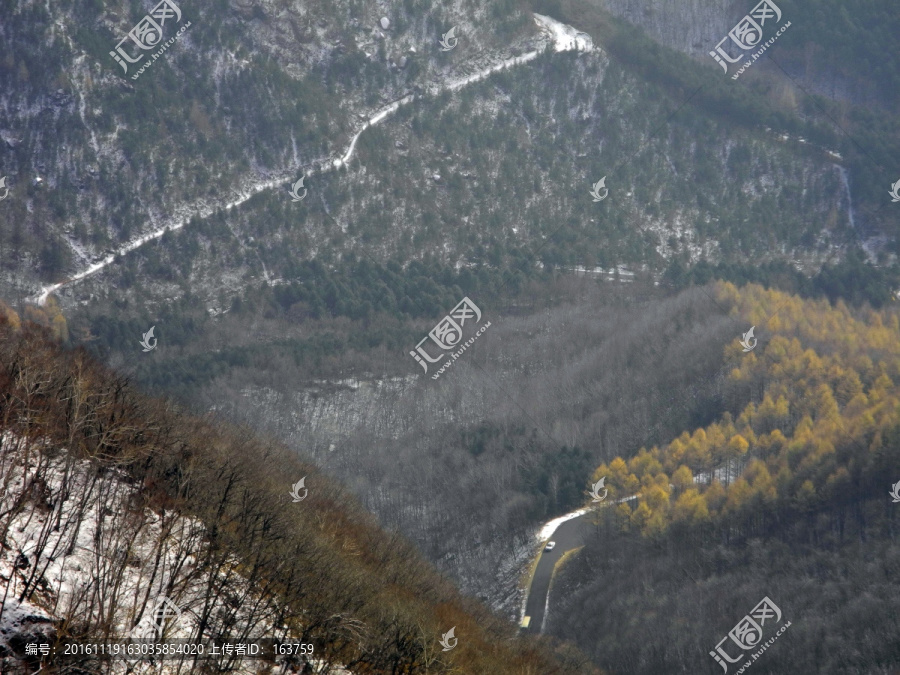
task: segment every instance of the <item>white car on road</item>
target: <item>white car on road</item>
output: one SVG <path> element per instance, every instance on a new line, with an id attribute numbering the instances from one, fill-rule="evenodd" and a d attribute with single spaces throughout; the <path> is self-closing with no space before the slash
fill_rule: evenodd
<path id="1" fill-rule="evenodd" d="M 549 541 L 545 548 L 545 551 L 552 551 L 554 548 L 556 544 L 554 541 Z"/>

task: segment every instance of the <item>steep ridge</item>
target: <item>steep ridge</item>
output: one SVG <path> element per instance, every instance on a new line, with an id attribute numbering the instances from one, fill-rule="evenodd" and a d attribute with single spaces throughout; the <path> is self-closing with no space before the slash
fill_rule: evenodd
<path id="1" fill-rule="evenodd" d="M 0 472 L 6 508 L 0 514 L 4 578 L 2 592 L 30 605 L 9 604 L 15 626 L 51 621 L 42 634 L 96 641 L 117 638 L 134 626 L 159 592 L 182 604 L 188 615 L 178 628 L 193 637 L 272 638 L 288 634 L 315 645 L 314 657 L 334 666 L 341 664 L 354 673 L 487 672 L 518 674 L 532 669 L 548 673 L 594 672 L 581 657 L 554 655 L 544 646 L 516 639 L 513 626 L 495 618 L 480 605 L 462 597 L 397 536 L 383 533 L 344 490 L 284 448 L 213 420 L 188 417 L 163 400 L 148 399 L 80 351 L 64 352 L 31 323 L 16 331 L 4 319 L 0 323 Z M 24 642 L 13 639 L 0 658 L 19 660 L 26 656 Z M 441 652 L 438 640 L 454 626 L 459 643 L 453 651 Z M 94 654 L 77 659 L 82 667 L 102 667 L 105 661 Z M 288 498 L 293 492 L 301 476 L 307 485 L 300 498 Z"/>

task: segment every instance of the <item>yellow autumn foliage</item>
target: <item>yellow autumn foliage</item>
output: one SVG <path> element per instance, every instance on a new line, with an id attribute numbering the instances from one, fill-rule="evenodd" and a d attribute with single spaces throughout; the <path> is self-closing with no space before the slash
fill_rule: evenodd
<path id="1" fill-rule="evenodd" d="M 758 509 L 779 507 L 805 511 L 817 508 L 823 499 L 853 485 L 846 464 L 851 461 L 861 465 L 886 448 L 886 434 L 900 427 L 900 321 L 895 310 L 852 309 L 842 302 L 803 299 L 751 284 L 740 289 L 727 282 L 716 285 L 720 301 L 732 304 L 733 313 L 757 328 L 761 347 L 747 354 L 731 345 L 723 345 L 728 383 L 733 392 L 755 392 L 733 419 L 728 413 L 705 427 L 685 431 L 663 447 L 642 450 L 627 462 L 620 457 L 610 462 L 622 485 L 621 496 L 642 493 L 638 507 L 626 516 L 623 508 L 619 516 L 644 535 L 656 533 L 675 522 L 697 524 Z M 631 480 L 631 492 L 624 489 L 629 472 L 640 480 Z"/>

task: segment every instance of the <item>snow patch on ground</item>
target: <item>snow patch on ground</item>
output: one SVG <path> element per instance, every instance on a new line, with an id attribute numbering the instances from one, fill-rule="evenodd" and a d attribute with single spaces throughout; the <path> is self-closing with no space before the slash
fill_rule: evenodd
<path id="1" fill-rule="evenodd" d="M 549 521 L 540 529 L 536 536 L 536 541 L 543 542 L 549 539 L 559 526 L 568 521 L 579 517 L 597 508 L 615 504 L 619 504 L 639 498 L 642 495 L 638 494 L 611 501 L 591 505 L 574 511 Z"/>
<path id="2" fill-rule="evenodd" d="M 553 534 L 559 526 L 568 521 L 579 517 L 585 514 L 591 510 L 588 506 L 553 519 L 545 524 L 540 530 L 537 535 L 537 540 L 542 542 L 548 540 Z"/>
<path id="3" fill-rule="evenodd" d="M 549 34 L 554 44 L 554 50 L 558 52 L 574 50 L 587 52 L 593 50 L 594 46 L 591 37 L 585 33 L 578 31 L 571 26 L 562 23 L 548 16 L 538 14 L 534 14 L 535 20 L 541 29 Z"/>
<path id="4" fill-rule="evenodd" d="M 134 483 L 124 471 L 108 468 L 102 472 L 89 460 L 74 460 L 65 451 L 52 449 L 49 444 L 4 433 L 0 435 L 0 481 L 5 489 L 0 495 L 0 531 L 7 530 L 0 549 L 0 673 L 13 673 L 25 666 L 20 660 L 27 642 L 51 642 L 57 626 L 69 622 L 108 625 L 111 639 L 134 637 L 152 627 L 151 617 L 160 597 L 168 597 L 182 613 L 164 626 L 164 639 L 189 638 L 197 634 L 211 584 L 219 588 L 204 634 L 230 635 L 229 626 L 255 626 L 248 639 L 274 637 L 275 627 L 262 618 L 260 602 L 239 573 L 240 560 L 226 554 L 217 571 L 208 571 L 200 565 L 208 538 L 205 526 L 196 518 L 182 516 L 171 510 L 141 507 L 142 486 Z M 312 661 L 313 672 L 351 673 L 334 664 Z M 247 659 L 234 673 L 260 673 L 261 662 Z M 185 666 L 172 659 L 156 672 L 164 674 Z M 126 672 L 125 660 L 113 661 L 112 673 Z M 257 612 L 254 619 L 247 611 Z"/>
<path id="5" fill-rule="evenodd" d="M 0 654 L 11 653 L 22 643 L 42 641 L 47 642 L 52 641 L 54 630 L 52 626 L 52 617 L 34 604 L 27 602 L 20 602 L 14 597 L 6 597 L 0 606 L 2 614 L 0 620 Z M 0 571 L 0 583 L 6 582 L 6 574 Z M 5 592 L 3 587 L 0 591 Z"/>

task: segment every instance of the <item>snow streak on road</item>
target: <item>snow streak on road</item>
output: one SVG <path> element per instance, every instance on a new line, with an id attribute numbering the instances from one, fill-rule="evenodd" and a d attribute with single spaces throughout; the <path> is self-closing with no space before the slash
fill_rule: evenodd
<path id="1" fill-rule="evenodd" d="M 180 230 L 194 215 L 204 219 L 214 213 L 215 207 L 204 206 L 197 212 L 170 223 L 130 242 L 117 251 L 62 282 L 47 286 L 29 300 L 43 306 L 49 296 L 64 286 L 73 284 L 100 271 L 112 263 L 117 256 L 129 253 L 149 242 L 161 238 L 166 232 Z M 534 14 L 535 21 L 544 35 L 550 39 L 553 50 L 559 52 L 574 50 L 587 52 L 593 49 L 592 39 L 586 34 L 544 15 Z M 383 108 L 370 118 L 352 138 L 348 148 L 343 156 L 323 165 L 317 170 L 309 171 L 307 175 L 328 172 L 346 165 L 353 156 L 358 139 L 366 129 L 382 121 L 403 106 L 415 100 L 414 95 L 409 95 Z M 455 91 L 467 85 L 484 79 L 496 72 L 533 60 L 541 53 L 537 50 L 505 60 L 493 66 L 466 77 L 451 81 L 443 86 L 434 88 L 431 93 L 437 94 L 443 91 Z M 256 184 L 246 192 L 239 193 L 238 198 L 224 206 L 225 210 L 241 205 L 260 192 L 283 185 L 288 178 L 284 177 Z"/>
<path id="2" fill-rule="evenodd" d="M 591 510 L 588 506 L 567 514 L 556 518 L 545 524 L 537 534 L 536 539 L 540 542 L 544 542 L 550 539 L 558 527 L 565 522 L 579 517 L 587 513 Z"/>

